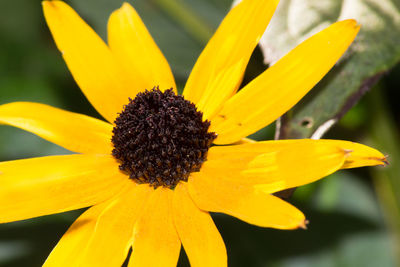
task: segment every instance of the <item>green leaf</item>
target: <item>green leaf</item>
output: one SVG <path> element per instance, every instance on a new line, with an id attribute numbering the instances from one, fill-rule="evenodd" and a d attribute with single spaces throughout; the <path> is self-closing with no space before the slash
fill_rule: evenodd
<path id="1" fill-rule="evenodd" d="M 336 21 L 351 18 L 356 19 L 361 26 L 361 30 L 352 46 L 328 75 L 287 115 L 282 128 L 286 130 L 280 134 L 282 138 L 303 138 L 313 136 L 320 137 L 350 109 L 370 87 L 376 83 L 384 73 L 391 69 L 400 59 L 400 0 L 357 0 L 347 1 L 325 0 L 301 0 L 295 1 L 281 0 L 277 11 L 260 44 L 264 53 L 266 63 L 272 64 L 301 42 Z M 319 128 L 323 124 L 327 129 Z M 319 134 L 315 133 L 319 129 Z"/>

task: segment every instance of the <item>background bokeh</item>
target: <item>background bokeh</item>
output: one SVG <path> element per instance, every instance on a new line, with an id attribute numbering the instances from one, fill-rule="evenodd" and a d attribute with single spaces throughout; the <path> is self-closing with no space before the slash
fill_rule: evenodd
<path id="1" fill-rule="evenodd" d="M 289 201 L 303 210 L 310 222 L 308 230 L 284 231 L 258 228 L 220 214 L 213 216 L 227 246 L 229 266 L 399 266 L 400 220 L 400 147 L 399 135 L 400 109 L 399 103 L 400 65 L 390 62 L 378 83 L 340 121 L 325 137 L 357 141 L 379 148 L 389 156 L 390 166 L 383 168 L 364 168 L 355 170 L 341 171 L 316 183 L 297 189 Z M 21 0 L 9 1 L 1 0 L 0 5 L 0 104 L 16 101 L 34 101 L 97 117 L 99 116 L 77 87 L 56 48 L 43 18 L 40 0 Z M 198 55 L 232 4 L 232 0 L 131 0 L 171 65 L 180 89 L 182 88 Z M 0 266 L 40 266 L 67 228 L 82 211 L 75 211 L 14 223 L 0 225 Z M 70 152 L 26 132 L 7 126 L 0 126 L 0 161 L 58 154 L 66 154 Z M 122 0 L 67 0 L 105 40 L 108 15 L 122 4 Z M 244 82 L 248 81 L 266 68 L 262 52 L 258 47 L 251 60 Z M 273 139 L 274 125 L 254 135 L 255 139 Z M 393 47 L 400 47 L 397 37 L 387 34 L 375 42 L 386 42 Z M 393 1 L 394 12 L 399 13 L 399 2 Z M 180 265 L 187 266 L 187 258 L 181 257 Z M 364 54 L 372 63 L 380 59 Z M 308 127 L 311 125 L 300 123 L 295 127 Z M 395 62 L 399 55 L 391 55 L 391 60 Z"/>

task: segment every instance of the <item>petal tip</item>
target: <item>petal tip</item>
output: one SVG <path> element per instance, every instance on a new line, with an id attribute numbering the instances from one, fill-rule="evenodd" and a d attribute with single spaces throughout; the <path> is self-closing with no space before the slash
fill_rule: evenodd
<path id="1" fill-rule="evenodd" d="M 304 230 L 307 230 L 308 229 L 307 226 L 309 223 L 310 222 L 306 219 L 304 219 L 298 226 L 298 228 L 300 228 Z"/>
<path id="2" fill-rule="evenodd" d="M 381 162 L 381 164 L 377 164 L 384 167 L 390 165 L 388 159 L 389 155 L 384 155 L 384 156 L 380 158 L 378 158 L 374 159 Z"/>
<path id="3" fill-rule="evenodd" d="M 376 163 L 373 165 L 378 166 L 382 166 L 384 167 L 389 165 L 389 159 L 388 161 L 389 155 L 385 155 L 380 152 L 376 150 L 379 154 L 377 155 L 371 155 L 368 157 L 365 158 L 370 161 Z"/>
<path id="4" fill-rule="evenodd" d="M 120 8 L 114 11 L 115 12 L 120 12 L 120 14 L 133 14 L 131 13 L 136 11 L 135 10 L 133 6 L 129 3 L 127 2 L 123 2 Z"/>
<path id="5" fill-rule="evenodd" d="M 132 8 L 132 6 L 127 2 L 123 2 L 122 6 L 120 7 L 123 9 Z"/>
<path id="6" fill-rule="evenodd" d="M 343 20 L 342 22 L 347 25 L 355 27 L 356 25 L 357 27 L 357 21 L 354 19 L 345 19 L 347 20 Z"/>
<path id="7" fill-rule="evenodd" d="M 389 164 L 388 157 L 390 156 L 386 155 L 382 160 L 383 164 L 384 162 L 384 166 L 390 165 Z"/>
<path id="8" fill-rule="evenodd" d="M 48 7 L 53 5 L 53 1 L 42 1 L 41 4 L 42 4 L 42 8 L 44 9 L 48 8 Z"/>
<path id="9" fill-rule="evenodd" d="M 339 22 L 341 23 L 343 27 L 352 29 L 353 30 L 356 32 L 358 32 L 361 26 L 355 19 L 345 19 L 347 20 L 343 20 Z"/>
<path id="10" fill-rule="evenodd" d="M 56 8 L 58 4 L 59 5 L 63 5 L 61 4 L 67 5 L 64 2 L 56 0 L 44 0 L 46 1 L 42 1 L 42 6 L 45 7 L 51 7 Z"/>

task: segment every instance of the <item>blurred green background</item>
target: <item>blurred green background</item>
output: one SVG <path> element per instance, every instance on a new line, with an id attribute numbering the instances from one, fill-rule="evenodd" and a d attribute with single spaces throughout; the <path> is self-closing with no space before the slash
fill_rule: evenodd
<path id="1" fill-rule="evenodd" d="M 258 228 L 221 214 L 215 214 L 214 218 L 226 244 L 230 266 L 400 266 L 400 151 L 399 134 L 400 112 L 399 102 L 400 66 L 397 62 L 400 54 L 399 1 L 385 1 L 385 8 L 377 9 L 374 2 L 365 0 L 373 9 L 380 12 L 378 17 L 363 11 L 361 20 L 366 20 L 365 31 L 360 34 L 358 46 L 361 50 L 354 49 L 344 62 L 317 86 L 315 91 L 286 116 L 285 122 L 290 130 L 285 137 L 308 137 L 321 123 L 342 111 L 342 105 L 371 78 L 379 74 L 379 78 L 367 84 L 369 91 L 340 121 L 324 138 L 344 139 L 361 142 L 378 148 L 389 156 L 390 166 L 383 168 L 365 168 L 339 172 L 313 184 L 297 189 L 289 201 L 304 211 L 310 222 L 308 230 L 284 231 Z M 0 5 L 0 104 L 16 101 L 35 101 L 98 117 L 98 113 L 89 104 L 73 80 L 53 42 L 42 14 L 40 1 L 32 0 L 3 1 Z M 232 0 L 131 0 L 171 65 L 179 87 L 182 88 L 196 59 L 209 38 L 231 6 Z M 81 211 L 75 211 L 14 223 L 0 225 L 0 266 L 40 266 L 60 238 Z M 70 152 L 26 132 L 7 126 L 0 126 L 0 161 L 56 154 L 65 154 Z M 67 0 L 102 37 L 106 39 L 106 25 L 109 14 L 122 5 L 122 0 Z M 271 26 L 270 42 L 293 44 L 313 30 L 308 28 L 287 39 L 285 28 L 277 28 L 282 22 Z M 267 68 L 260 48 L 256 48 L 245 77 L 244 84 Z M 324 22 L 333 23 L 339 16 L 331 4 L 343 4 L 341 0 L 318 1 L 331 9 L 314 9 L 317 14 L 324 14 Z M 257 139 L 273 139 L 275 126 L 271 126 L 252 136 Z M 325 108 L 331 110 L 321 117 L 314 104 L 327 100 L 334 103 Z M 294 16 L 281 10 L 274 20 L 287 22 Z M 352 85 L 340 75 L 344 73 L 349 75 L 356 71 Z M 341 96 L 333 102 L 329 92 Z M 186 266 L 187 260 L 183 255 L 179 265 Z M 342 91 L 326 91 L 334 85 Z M 311 116 L 313 125 L 303 121 Z M 316 20 L 317 25 L 324 24 Z"/>

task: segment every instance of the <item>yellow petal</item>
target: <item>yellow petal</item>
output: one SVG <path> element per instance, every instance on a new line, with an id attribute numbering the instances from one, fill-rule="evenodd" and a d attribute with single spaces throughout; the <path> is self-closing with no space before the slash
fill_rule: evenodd
<path id="1" fill-rule="evenodd" d="M 297 209 L 288 203 L 272 195 L 263 192 L 250 185 L 235 183 L 217 176 L 208 176 L 201 173 L 193 173 L 188 182 L 190 195 L 196 204 L 200 209 L 215 212 L 220 212 L 228 214 L 251 224 L 263 227 L 269 227 L 281 229 L 295 229 L 300 227 L 304 227 L 305 221 L 304 215 Z"/>
<path id="2" fill-rule="evenodd" d="M 339 141 L 342 148 L 350 151 L 349 156 L 342 167 L 342 169 L 362 167 L 365 166 L 374 166 L 379 165 L 384 166 L 389 163 L 386 158 L 382 153 L 375 149 L 362 144 L 346 141 Z M 323 140 L 326 142 L 339 142 L 334 140 Z"/>
<path id="3" fill-rule="evenodd" d="M 121 111 L 123 106 L 129 102 L 128 97 L 134 98 L 137 91 L 129 82 L 126 74 L 124 74 L 110 50 L 100 37 L 86 24 L 72 8 L 62 1 L 43 1 L 43 7 L 44 13 L 47 23 L 54 38 L 55 42 L 75 80 L 88 99 L 104 118 L 111 122 L 115 120 L 117 113 Z"/>
<path id="4" fill-rule="evenodd" d="M 275 152 L 242 154 L 239 147 L 236 154 L 220 159 L 211 159 L 205 163 L 201 170 L 204 175 L 216 177 L 223 177 L 227 180 L 236 183 L 240 183 L 252 185 L 259 184 L 266 184 L 265 189 L 270 193 L 310 183 L 326 176 L 340 169 L 349 153 L 348 152 L 333 145 L 326 144 L 300 143 L 278 149 Z M 213 154 L 211 150 L 209 154 Z"/>
<path id="5" fill-rule="evenodd" d="M 110 48 L 112 52 L 133 79 L 134 83 L 132 91 L 139 92 L 145 89 L 150 89 L 158 85 L 161 90 L 172 88 L 176 89 L 175 81 L 167 61 L 151 36 L 138 14 L 130 4 L 124 3 L 121 8 L 111 14 L 108 24 L 108 40 Z"/>
<path id="6" fill-rule="evenodd" d="M 384 165 L 387 159 L 378 151 L 364 145 L 347 141 L 333 140 L 321 140 L 301 139 L 299 140 L 290 140 L 268 141 L 230 146 L 224 146 L 214 147 L 209 150 L 208 161 L 204 163 L 200 171 L 205 175 L 223 177 L 227 180 L 237 183 L 250 184 L 266 184 L 261 188 L 268 193 L 279 191 L 288 188 L 295 187 L 310 183 L 326 176 L 342 168 L 347 168 L 377 165 Z"/>
<path id="7" fill-rule="evenodd" d="M 200 56 L 194 67 L 184 90 L 183 94 L 185 98 L 196 104 L 199 109 L 203 112 L 205 120 L 211 117 L 220 107 L 223 102 L 234 94 L 241 83 L 243 74 L 252 53 L 258 43 L 268 24 L 274 12 L 279 1 L 277 0 L 256 1 L 252 0 L 244 0 L 230 11 Z"/>
<path id="8" fill-rule="evenodd" d="M 61 239 L 48 258 L 44 266 L 46 267 L 55 266 L 121 266 L 125 260 L 131 245 L 134 224 L 143 209 L 143 205 L 146 201 L 149 195 L 154 190 L 146 185 L 140 185 L 136 186 L 130 186 L 114 198 L 91 208 L 80 216 Z"/>
<path id="9" fill-rule="evenodd" d="M 212 119 L 211 131 L 218 133 L 218 137 L 215 141 L 216 144 L 222 144 L 233 143 L 264 127 L 272 122 L 292 107 L 330 70 L 352 42 L 359 30 L 359 27 L 354 20 L 345 20 L 334 24 L 310 38 L 298 46 L 231 98 L 224 104 L 222 110 Z"/>
<path id="10" fill-rule="evenodd" d="M 234 144 L 236 145 L 245 144 L 251 143 L 255 143 L 258 142 L 254 140 L 249 138 L 242 138 L 241 140 Z"/>
<path id="11" fill-rule="evenodd" d="M 96 227 L 90 239 L 86 241 L 87 245 L 84 255 L 79 262 L 81 266 L 121 266 L 127 256 L 132 243 L 133 232 L 135 223 L 143 211 L 143 208 L 149 197 L 154 190 L 147 185 L 139 185 L 137 186 L 130 186 L 130 189 L 117 198 L 105 209 L 97 220 Z"/>
<path id="12" fill-rule="evenodd" d="M 330 145 L 335 146 L 339 148 L 348 152 L 348 154 L 344 163 L 341 168 L 343 169 L 352 168 L 362 167 L 367 166 L 378 166 L 376 165 L 384 166 L 388 164 L 386 156 L 377 150 L 368 146 L 350 141 L 338 140 L 320 139 L 322 140 L 302 139 L 297 140 L 288 140 L 270 141 L 271 143 L 274 142 L 275 144 L 269 145 L 272 149 L 274 145 L 275 146 L 291 146 L 297 142 L 301 142 L 318 145 Z M 256 149 L 263 149 L 262 145 Z M 263 141 L 258 143 L 264 143 Z"/>
<path id="13" fill-rule="evenodd" d="M 86 251 L 87 243 L 95 231 L 97 220 L 101 214 L 113 201 L 109 200 L 98 205 L 91 207 L 80 216 L 71 226 L 61 239 L 48 257 L 43 267 L 57 267 L 78 266 L 80 260 Z"/>
<path id="14" fill-rule="evenodd" d="M 142 215 L 138 220 L 134 228 L 132 251 L 128 266 L 159 266 L 161 267 L 176 266 L 179 256 L 181 244 L 179 238 L 172 220 L 171 205 L 173 191 L 159 186 L 150 197 L 149 201 Z"/>
<path id="15" fill-rule="evenodd" d="M 220 267 L 227 266 L 227 257 L 225 245 L 210 215 L 206 212 L 200 210 L 193 202 L 189 195 L 186 183 L 179 183 L 174 191 L 173 206 L 173 215 L 176 228 L 190 262 L 191 266 L 195 267 L 208 266 L 216 266 Z"/>
<path id="16" fill-rule="evenodd" d="M 77 209 L 97 204 L 110 198 L 120 191 L 128 183 L 132 183 L 128 176 L 119 171 L 118 164 L 112 156 L 104 155 L 68 155 L 64 156 L 55 156 L 5 162 L 0 163 L 0 223 L 15 221 L 20 220 Z"/>
<path id="17" fill-rule="evenodd" d="M 262 154 L 254 158 L 248 165 L 247 169 L 241 172 L 245 179 L 263 181 L 266 185 L 262 187 L 267 193 L 271 193 L 286 189 L 295 187 L 310 183 L 327 176 L 340 169 L 343 165 L 349 152 L 332 145 L 298 144 L 274 153 Z"/>
<path id="18" fill-rule="evenodd" d="M 0 106 L 0 123 L 14 126 L 33 133 L 47 140 L 63 147 L 71 151 L 82 153 L 99 153 L 106 154 L 111 153 L 112 149 L 111 141 L 112 125 L 94 118 L 79 114 L 66 111 L 42 104 L 26 102 L 14 102 L 16 103 L 5 104 Z"/>

